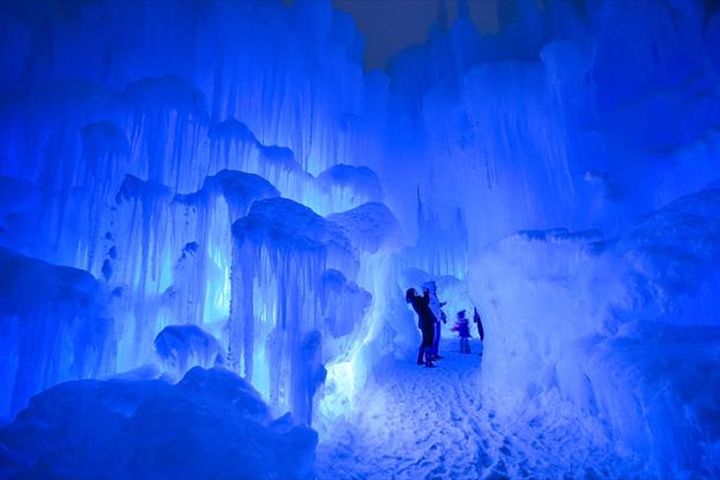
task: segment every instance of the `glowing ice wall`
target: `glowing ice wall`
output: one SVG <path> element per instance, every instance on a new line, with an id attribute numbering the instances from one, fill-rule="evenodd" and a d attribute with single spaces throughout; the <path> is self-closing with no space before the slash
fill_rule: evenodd
<path id="1" fill-rule="evenodd" d="M 88 271 L 114 299 L 108 310 L 118 328 L 108 331 L 107 340 L 118 348 L 108 371 L 123 370 L 156 360 L 160 344 L 163 358 L 177 354 L 157 335 L 166 327 L 192 324 L 211 333 L 227 348 L 224 326 L 231 312 L 232 223 L 246 215 L 254 201 L 281 195 L 309 205 L 323 214 L 341 211 L 383 198 L 379 179 L 370 169 L 362 167 L 368 157 L 376 156 L 382 142 L 367 133 L 383 124 L 386 83 L 375 75 L 368 81 L 359 63 L 363 44 L 348 16 L 332 10 L 329 2 L 300 1 L 289 7 L 279 2 L 136 2 L 126 5 L 100 0 L 72 6 L 51 2 L 7 2 L 1 6 L 3 31 L 12 33 L 16 48 L 2 50 L 2 64 L 8 69 L 0 87 L 0 180 L 2 187 L 0 245 L 29 256 Z M 358 313 L 347 321 L 359 323 L 370 296 L 353 282 L 358 265 L 340 268 L 348 278 L 333 289 L 328 279 L 324 316 L 336 318 L 346 295 L 357 298 Z M 298 276 L 324 274 L 319 270 L 291 263 Z M 38 372 L 55 357 L 49 352 L 37 352 Z M 321 287 L 312 284 L 309 304 L 320 303 Z M 78 375 L 95 375 L 93 368 L 79 369 Z M 13 379 L 3 383 L 3 393 L 13 389 Z M 19 321 L 20 336 L 31 335 Z M 308 416 L 309 408 L 302 406 L 301 418 Z M 20 379 L 44 387 L 49 383 Z M 44 322 L 59 321 L 48 314 Z"/>
<path id="2" fill-rule="evenodd" d="M 528 396 L 554 406 L 572 400 L 585 413 L 602 412 L 607 424 L 586 424 L 600 432 L 629 432 L 619 411 L 654 388 L 657 356 L 640 335 L 612 336 L 649 320 L 688 329 L 715 325 L 717 273 L 701 268 L 718 260 L 705 244 L 715 241 L 710 201 L 697 211 L 675 204 L 646 226 L 634 218 L 704 188 L 718 176 L 720 14 L 699 1 L 499 1 L 499 32 L 481 36 L 461 3 L 455 24 L 440 15 L 424 43 L 397 53 L 384 73 L 362 71 L 362 41 L 349 17 L 333 10 L 328 0 L 268 1 L 29 2 L 12 0 L 2 4 L 0 58 L 0 246 L 49 278 L 69 267 L 97 294 L 83 296 L 92 313 L 48 288 L 37 310 L 22 309 L 22 295 L 4 292 L 3 345 L 17 357 L 16 373 L 2 378 L 3 406 L 14 408 L 38 389 L 64 378 L 54 366 L 77 359 L 73 376 L 92 376 L 153 361 L 169 364 L 178 378 L 191 362 L 214 363 L 215 355 L 195 352 L 198 342 L 222 347 L 231 366 L 246 374 L 277 408 L 290 408 L 307 423 L 320 396 L 331 415 L 352 405 L 352 394 L 384 354 L 402 354 L 418 340 L 412 317 L 402 302 L 402 289 L 437 275 L 454 308 L 469 302 L 467 289 L 489 320 L 488 373 L 502 387 L 503 374 L 540 365 L 542 382 L 519 374 Z M 596 376 L 604 365 L 647 365 L 637 377 L 618 376 L 618 383 L 647 382 L 625 400 Z M 632 449 L 658 449 L 657 465 L 668 465 L 673 443 L 624 436 Z M 691 466 L 704 462 L 686 452 L 703 442 L 716 442 L 710 431 L 687 428 L 682 459 Z M 19 347 L 39 330 L 63 334 L 63 349 Z M 660 428 L 663 408 L 633 416 L 630 424 Z M 103 319 L 95 336 L 74 331 L 96 313 Z M 695 277 L 704 279 L 698 291 L 686 288 Z M 587 363 L 570 361 L 577 352 L 589 354 Z M 626 345 L 636 345 L 648 355 L 633 356 Z M 690 343 L 703 335 L 683 330 Z M 672 237 L 681 225 L 688 238 Z M 604 281 L 597 300 L 594 280 Z M 669 425 L 678 433 L 690 422 Z"/>
<path id="3" fill-rule="evenodd" d="M 115 332 L 116 327 L 108 311 L 109 292 L 105 291 L 99 282 L 86 272 L 68 267 L 59 267 L 0 248 L 0 357 L 3 367 L 0 373 L 0 412 L 13 414 L 25 406 L 30 397 L 41 390 L 63 381 L 103 375 L 114 371 L 116 351 Z"/>
<path id="4" fill-rule="evenodd" d="M 355 274 L 356 261 L 349 242 L 338 226 L 322 218 L 306 207 L 290 200 L 280 198 L 255 202 L 248 215 L 233 224 L 233 293 L 232 310 L 228 326 L 229 336 L 230 365 L 240 371 L 267 395 L 272 405 L 293 411 L 300 421 L 310 423 L 312 416 L 312 397 L 325 378 L 322 349 L 323 337 L 332 331 L 321 324 L 321 290 L 329 268 Z M 344 335 L 348 333 L 341 329 L 335 334 Z"/>
<path id="5" fill-rule="evenodd" d="M 646 1 L 630 2 L 576 2 L 557 0 L 546 2 L 500 2 L 500 32 L 481 36 L 461 8 L 461 18 L 451 25 L 438 21 L 424 44 L 408 48 L 393 58 L 389 66 L 390 94 L 388 156 L 379 163 L 368 163 L 383 178 L 403 179 L 386 192 L 386 200 L 407 224 L 412 224 L 415 188 L 420 187 L 424 203 L 435 207 L 438 217 L 449 219 L 461 208 L 468 228 L 469 251 L 520 229 L 566 226 L 574 229 L 601 228 L 614 232 L 637 215 L 702 187 L 716 175 L 718 99 L 716 52 L 710 41 L 717 36 L 717 12 L 706 10 L 703 2 Z"/>

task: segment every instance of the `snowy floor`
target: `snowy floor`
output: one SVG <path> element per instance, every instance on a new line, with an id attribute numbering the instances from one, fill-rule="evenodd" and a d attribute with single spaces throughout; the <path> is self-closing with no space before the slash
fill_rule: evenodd
<path id="1" fill-rule="evenodd" d="M 479 479 L 522 478 L 609 478 L 642 476 L 638 469 L 619 459 L 609 449 L 594 447 L 570 428 L 567 423 L 551 420 L 500 422 L 489 402 L 481 397 L 482 357 L 478 355 L 479 345 L 473 339 L 471 355 L 458 353 L 456 341 L 447 340 L 441 353 L 446 357 L 437 363 L 437 368 L 431 369 L 400 362 L 382 369 L 382 373 L 357 401 L 354 416 L 321 437 L 317 452 L 317 470 L 319 479 L 388 479 L 456 478 Z"/>

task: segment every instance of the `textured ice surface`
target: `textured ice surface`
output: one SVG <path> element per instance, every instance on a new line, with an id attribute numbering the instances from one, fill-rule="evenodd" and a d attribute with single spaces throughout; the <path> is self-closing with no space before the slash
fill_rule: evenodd
<path id="1" fill-rule="evenodd" d="M 286 420 L 273 421 L 266 405 L 251 385 L 229 371 L 195 367 L 176 386 L 161 380 L 83 380 L 59 384 L 33 398 L 28 408 L 20 412 L 14 421 L 0 429 L 0 442 L 4 445 L 0 455 L 0 472 L 4 477 L 25 476 L 39 478 L 114 478 L 143 477 L 166 478 L 314 478 L 314 451 L 318 436 L 309 428 L 288 426 Z"/>
<path id="2" fill-rule="evenodd" d="M 346 233 L 353 241 L 353 245 L 367 252 L 374 253 L 383 247 L 387 247 L 399 241 L 399 223 L 388 207 L 380 202 L 370 202 L 344 212 L 329 215 L 327 218 L 343 227 Z"/>
<path id="3" fill-rule="evenodd" d="M 383 72 L 362 70 L 363 40 L 349 15 L 336 11 L 329 0 L 150 2 L 8 0 L 0 8 L 0 241 L 4 265 L 0 338 L 2 415 L 22 409 L 29 395 L 65 379 L 111 375 L 179 377 L 186 369 L 218 360 L 205 331 L 217 340 L 225 365 L 251 382 L 276 415 L 292 409 L 296 420 L 330 433 L 343 419 L 398 428 L 369 430 L 369 436 L 428 430 L 417 419 L 457 432 L 450 444 L 430 433 L 419 439 L 429 459 L 404 463 L 403 434 L 380 456 L 350 449 L 344 472 L 384 472 L 395 464 L 418 476 L 579 476 L 718 476 L 716 349 L 718 266 L 717 172 L 720 155 L 719 13 L 712 1 L 492 1 L 496 30 L 484 34 L 474 25 L 467 2 L 457 2 L 458 19 L 452 22 L 442 1 L 426 40 L 397 53 Z M 452 374 L 431 385 L 393 362 L 413 362 L 420 335 L 402 292 L 434 278 L 449 315 L 476 305 L 486 323 L 487 342 L 481 380 L 456 389 L 463 376 Z M 406 380 L 482 411 L 463 424 L 458 402 L 452 412 L 428 407 L 412 416 L 412 392 L 386 416 L 371 400 L 382 380 L 394 396 Z M 478 441 L 471 466 L 449 451 L 468 433 Z M 554 462 L 544 460 L 578 445 L 582 453 Z M 154 339 L 160 338 L 165 362 L 157 355 Z M 371 451 L 384 443 L 363 440 Z M 591 458 L 592 470 L 578 467 Z M 489 439 L 476 432 L 490 427 Z"/>
<path id="4" fill-rule="evenodd" d="M 562 416 L 574 416 L 580 427 L 597 439 L 616 439 L 618 447 L 642 458 L 653 476 L 670 471 L 678 477 L 697 471 L 709 476 L 717 474 L 717 426 L 718 378 L 708 368 L 718 357 L 717 301 L 713 293 L 717 288 L 719 198 L 717 190 L 707 190 L 681 198 L 639 220 L 617 241 L 607 241 L 596 232 L 570 233 L 564 230 L 523 232 L 489 247 L 476 260 L 469 279 L 471 294 L 480 306 L 490 338 L 485 349 L 484 388 L 488 397 L 499 400 L 498 414 L 501 418 Z M 543 410 L 555 395 L 570 402 L 561 410 Z"/>
<path id="5" fill-rule="evenodd" d="M 94 377 L 112 372 L 115 367 L 116 344 L 114 331 L 115 325 L 108 311 L 108 294 L 94 277 L 84 271 L 69 267 L 59 267 L 0 248 L 0 361 L 3 366 L 0 372 L 0 407 L 4 414 L 13 413 L 22 408 L 31 396 L 48 387 L 62 381 L 81 378 Z"/>
<path id="6" fill-rule="evenodd" d="M 199 365 L 208 368 L 218 364 L 222 365 L 225 353 L 216 338 L 194 325 L 173 325 L 164 328 L 157 336 L 154 341 L 155 349 L 162 360 L 167 372 L 179 379 L 186 373 L 191 366 Z"/>
<path id="7" fill-rule="evenodd" d="M 273 405 L 291 409 L 303 421 L 310 422 L 314 392 L 325 378 L 321 338 L 332 331 L 320 319 L 323 274 L 328 267 L 353 272 L 356 260 L 349 241 L 339 226 L 319 216 L 307 207 L 287 199 L 277 198 L 255 202 L 248 215 L 233 223 L 233 242 L 232 309 L 228 326 L 230 367 L 238 369 L 257 384 Z"/>

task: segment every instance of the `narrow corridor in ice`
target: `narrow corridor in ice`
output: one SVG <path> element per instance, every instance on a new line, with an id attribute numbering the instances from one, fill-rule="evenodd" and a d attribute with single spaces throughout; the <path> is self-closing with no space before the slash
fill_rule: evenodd
<path id="1" fill-rule="evenodd" d="M 355 404 L 355 411 L 347 421 L 335 423 L 320 439 L 317 452 L 317 471 L 319 479 L 389 479 L 449 478 L 458 479 L 544 478 L 617 478 L 638 473 L 637 465 L 630 458 L 618 458 L 616 453 L 579 435 L 570 418 L 554 417 L 536 417 L 528 424 L 526 415 L 520 415 L 514 422 L 498 418 L 494 407 L 500 399 L 484 388 L 479 340 L 472 338 L 470 355 L 458 353 L 457 339 L 444 340 L 440 351 L 444 357 L 433 370 L 400 360 L 386 367 L 360 395 Z M 527 405 L 528 412 L 537 405 Z"/>

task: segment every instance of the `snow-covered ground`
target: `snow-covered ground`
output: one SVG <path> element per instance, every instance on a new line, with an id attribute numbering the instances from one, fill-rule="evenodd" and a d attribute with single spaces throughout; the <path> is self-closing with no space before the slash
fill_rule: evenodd
<path id="1" fill-rule="evenodd" d="M 641 467 L 633 459 L 619 455 L 612 444 L 595 443 L 568 417 L 561 415 L 534 416 L 528 422 L 528 415 L 519 415 L 513 422 L 498 418 L 495 407 L 500 400 L 483 385 L 482 362 L 479 340 L 471 339 L 472 354 L 458 353 L 457 339 L 443 340 L 441 351 L 444 357 L 433 370 L 400 360 L 382 366 L 374 380 L 357 398 L 354 413 L 345 421 L 336 423 L 321 437 L 317 452 L 317 474 L 320 479 L 388 479 L 451 478 L 455 479 L 532 478 L 616 478 L 642 476 Z M 527 405 L 525 412 L 530 412 L 541 405 Z"/>

